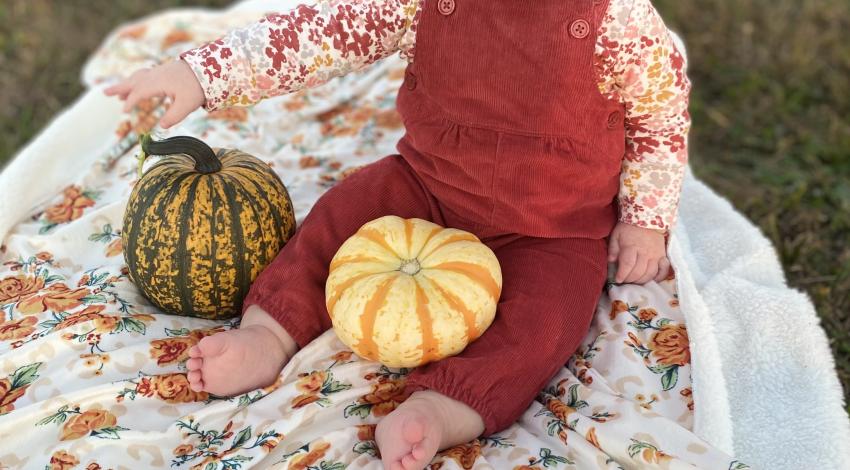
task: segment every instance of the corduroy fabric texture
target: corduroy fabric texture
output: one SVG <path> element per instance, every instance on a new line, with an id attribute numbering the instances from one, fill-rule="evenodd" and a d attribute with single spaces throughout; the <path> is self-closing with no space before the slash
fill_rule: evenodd
<path id="1" fill-rule="evenodd" d="M 460 354 L 416 369 L 407 377 L 410 387 L 431 389 L 463 402 L 476 410 L 484 420 L 487 433 L 498 432 L 516 420 L 542 387 L 573 353 L 586 332 L 605 283 L 607 247 L 606 239 L 570 238 L 541 238 L 492 231 L 480 240 L 493 250 L 500 262 L 503 274 L 503 287 L 494 322 L 483 335 Z M 476 232 L 474 224 L 457 216 L 430 194 L 404 159 L 394 154 L 365 167 L 344 180 L 321 197 L 292 238 L 254 283 L 244 305 L 256 304 L 274 317 L 302 348 L 332 326 L 325 305 L 325 284 L 331 259 L 343 242 L 365 223 L 385 215 L 430 220 L 440 225 Z"/>
<path id="2" fill-rule="evenodd" d="M 609 235 L 617 221 L 617 197 L 625 146 L 624 107 L 600 94 L 593 63 L 596 35 L 608 2 L 593 0 L 520 2 L 513 0 L 450 0 L 454 7 L 447 15 L 444 1 L 425 2 L 417 32 L 415 61 L 407 67 L 405 83 L 400 89 L 396 104 L 407 129 L 397 148 L 435 197 L 482 227 L 539 237 L 575 237 L 602 238 Z"/>

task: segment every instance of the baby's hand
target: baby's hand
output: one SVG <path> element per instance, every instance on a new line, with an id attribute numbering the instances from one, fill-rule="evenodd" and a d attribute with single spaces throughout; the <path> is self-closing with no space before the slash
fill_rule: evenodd
<path id="1" fill-rule="evenodd" d="M 659 282 L 665 279 L 669 273 L 670 263 L 666 256 L 666 250 L 664 234 L 659 230 L 644 228 L 622 222 L 618 222 L 611 234 L 609 240 L 609 262 L 617 261 L 617 271 L 614 282 L 621 283 L 633 283 L 644 284 L 652 280 Z"/>
<path id="2" fill-rule="evenodd" d="M 181 60 L 175 60 L 152 68 L 139 70 L 123 81 L 104 90 L 107 96 L 116 96 L 125 101 L 123 112 L 128 112 L 138 101 L 155 96 L 169 96 L 172 100 L 172 104 L 159 123 L 162 128 L 167 128 L 182 121 L 188 114 L 204 104 L 205 100 L 203 89 L 188 64 Z"/>

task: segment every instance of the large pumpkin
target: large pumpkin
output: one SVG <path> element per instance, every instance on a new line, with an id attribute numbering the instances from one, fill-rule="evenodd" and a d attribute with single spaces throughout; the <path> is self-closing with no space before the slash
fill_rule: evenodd
<path id="1" fill-rule="evenodd" d="M 501 291 L 502 281 L 500 266 L 493 252 L 471 233 L 443 227 L 421 219 L 404 219 L 394 216 L 386 216 L 365 224 L 357 233 L 345 241 L 332 260 L 326 285 L 326 305 L 338 337 L 358 355 L 394 367 L 413 367 L 460 353 L 467 344 L 480 336 L 493 320 Z"/>
<path id="2" fill-rule="evenodd" d="M 284 185 L 267 164 L 252 156 L 237 150 L 220 149 L 216 152 L 199 140 L 189 137 L 176 137 L 156 142 L 145 136 L 142 140 L 143 155 L 165 155 L 137 181 L 130 196 L 124 217 L 122 236 L 125 258 L 131 279 L 151 302 L 168 313 L 215 319 L 228 318 L 239 314 L 242 302 L 253 280 L 276 255 L 295 230 L 295 220 L 290 198 Z"/>

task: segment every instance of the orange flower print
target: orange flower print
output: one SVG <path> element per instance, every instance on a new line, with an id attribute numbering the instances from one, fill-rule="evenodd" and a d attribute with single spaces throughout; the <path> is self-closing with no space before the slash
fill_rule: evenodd
<path id="1" fill-rule="evenodd" d="M 320 160 L 313 156 L 304 156 L 299 159 L 299 167 L 302 169 L 312 168 L 320 166 Z"/>
<path id="2" fill-rule="evenodd" d="M 472 442 L 452 447 L 438 454 L 441 457 L 452 459 L 464 470 L 469 470 L 473 468 L 476 460 L 482 455 L 480 441 L 474 440 Z"/>
<path id="3" fill-rule="evenodd" d="M 317 393 L 322 387 L 327 377 L 327 371 L 321 370 L 323 371 L 314 371 L 308 375 L 299 378 L 296 384 L 296 389 L 307 394 Z"/>
<path id="4" fill-rule="evenodd" d="M 658 363 L 666 365 L 674 365 L 683 366 L 690 363 L 690 355 L 688 335 L 685 325 L 677 324 L 666 324 L 650 338 L 650 348 Z"/>
<path id="5" fill-rule="evenodd" d="M 119 317 L 110 315 L 105 315 L 100 318 L 94 319 L 94 325 L 97 331 L 103 333 L 109 333 L 113 331 L 119 321 Z"/>
<path id="6" fill-rule="evenodd" d="M 122 254 L 123 247 L 123 243 L 121 238 L 117 238 L 107 245 L 105 255 L 106 253 L 106 257 L 111 257 L 116 256 Z"/>
<path id="7" fill-rule="evenodd" d="M 38 259 L 44 262 L 49 262 L 53 259 L 53 255 L 49 252 L 44 251 L 40 252 L 39 252 L 35 255 L 37 259 Z"/>
<path id="8" fill-rule="evenodd" d="M 21 387 L 13 389 L 11 381 L 7 378 L 0 379 L 0 415 L 8 413 L 14 410 L 14 402 L 24 395 L 27 387 Z"/>
<path id="9" fill-rule="evenodd" d="M 137 385 L 136 383 L 135 393 L 147 397 L 151 397 L 155 394 L 154 390 L 153 385 L 150 379 L 144 376 Z"/>
<path id="10" fill-rule="evenodd" d="M 95 462 L 91 462 L 86 468 L 86 470 L 102 470 L 102 466 Z"/>
<path id="11" fill-rule="evenodd" d="M 93 431 L 95 431 L 116 426 L 117 422 L 117 418 L 106 410 L 99 409 L 97 410 L 89 410 L 72 416 L 67 420 L 62 428 L 59 439 L 63 441 L 77 439 L 86 436 Z"/>
<path id="12" fill-rule="evenodd" d="M 206 392 L 196 392 L 191 390 L 189 386 L 189 381 L 184 373 L 176 373 L 153 377 L 151 382 L 154 390 L 159 398 L 168 403 L 174 404 L 195 402 L 208 400 L 210 395 Z"/>
<path id="13" fill-rule="evenodd" d="M 371 413 L 376 417 L 386 416 L 396 408 L 401 403 L 408 398 L 411 393 L 406 390 L 406 380 L 402 379 L 384 381 L 377 384 L 373 384 L 371 392 L 361 398 L 361 402 L 374 405 L 371 409 Z"/>
<path id="14" fill-rule="evenodd" d="M 58 330 L 64 329 L 80 323 L 91 321 L 105 317 L 100 312 L 105 309 L 105 305 L 90 305 L 80 312 L 76 312 L 67 316 L 58 324 L 54 328 Z"/>
<path id="15" fill-rule="evenodd" d="M 269 438 L 261 443 L 261 447 L 267 452 L 271 452 L 279 444 L 279 440 L 274 438 Z"/>
<path id="16" fill-rule="evenodd" d="M 645 448 L 642 452 L 642 457 L 645 462 L 650 463 L 662 463 L 669 462 L 673 458 L 662 451 L 654 448 Z"/>
<path id="17" fill-rule="evenodd" d="M 40 277 L 29 276 L 21 274 L 19 275 L 5 278 L 0 281 L 0 305 L 16 302 L 21 299 L 37 292 L 44 287 L 44 279 Z"/>
<path id="18" fill-rule="evenodd" d="M 28 315 L 41 313 L 46 311 L 59 312 L 63 312 L 68 311 L 83 305 L 82 299 L 91 293 L 85 288 L 70 289 L 67 285 L 61 283 L 57 283 L 51 285 L 36 295 L 31 296 L 19 302 L 16 308 L 23 314 Z"/>
<path id="19" fill-rule="evenodd" d="M 246 122 L 248 119 L 248 112 L 247 108 L 241 107 L 233 107 L 231 108 L 226 108 L 218 109 L 209 113 L 207 116 L 210 119 L 214 119 L 238 122 Z"/>
<path id="20" fill-rule="evenodd" d="M 320 397 L 317 395 L 311 395 L 303 394 L 296 397 L 292 400 L 291 406 L 295 409 L 297 409 L 315 402 L 319 401 Z"/>
<path id="21" fill-rule="evenodd" d="M 624 302 L 620 300 L 613 300 L 611 310 L 610 312 L 609 317 L 613 321 L 619 313 L 626 312 L 629 310 L 628 305 Z"/>
<path id="22" fill-rule="evenodd" d="M 50 459 L 49 470 L 69 470 L 79 464 L 79 461 L 77 457 L 63 450 L 60 450 L 53 453 Z"/>
<path id="23" fill-rule="evenodd" d="M 186 31 L 177 29 L 178 30 L 172 30 L 163 40 L 161 46 L 163 50 L 175 44 L 181 43 L 188 42 L 192 40 L 192 36 Z"/>
<path id="24" fill-rule="evenodd" d="M 194 448 L 193 444 L 183 444 L 176 447 L 173 451 L 173 455 L 178 456 L 182 456 L 187 455 L 193 452 Z"/>
<path id="25" fill-rule="evenodd" d="M 602 450 L 598 441 L 596 434 L 595 427 L 591 427 L 588 431 L 586 435 L 586 440 L 589 442 L 598 449 Z"/>
<path id="26" fill-rule="evenodd" d="M 659 314 L 655 309 L 651 308 L 643 308 L 638 311 L 638 316 L 641 321 L 645 322 L 649 322 Z"/>
<path id="27" fill-rule="evenodd" d="M 182 337 L 176 337 L 151 341 L 150 352 L 151 359 L 156 359 L 158 365 L 161 366 L 182 362 L 188 359 L 188 350 L 197 343 L 197 339 L 184 336 Z"/>
<path id="28" fill-rule="evenodd" d="M 21 319 L 12 321 L 0 322 L 0 340 L 17 340 L 25 338 L 35 331 L 35 326 L 38 321 L 36 317 L 26 317 Z"/>
<path id="29" fill-rule="evenodd" d="M 680 395 L 684 397 L 685 398 L 687 402 L 687 406 L 690 411 L 694 411 L 694 403 L 692 395 L 692 390 L 689 386 L 688 388 L 685 388 L 680 391 Z"/>
<path id="30" fill-rule="evenodd" d="M 329 443 L 322 441 L 318 441 L 309 445 L 307 454 L 300 454 L 295 456 L 290 463 L 289 469 L 294 470 L 304 470 L 312 466 L 324 457 L 331 445 Z"/>
<path id="31" fill-rule="evenodd" d="M 336 362 L 342 362 L 347 361 L 352 357 L 353 353 L 352 351 L 341 351 L 332 356 L 331 359 L 332 360 Z"/>
<path id="32" fill-rule="evenodd" d="M 56 224 L 68 222 L 79 218 L 83 213 L 84 209 L 95 205 L 95 201 L 84 194 L 80 187 L 73 185 L 66 188 L 63 193 L 64 197 L 62 202 L 56 204 L 47 209 L 45 213 L 45 217 L 48 222 L 52 224 Z"/>
<path id="33" fill-rule="evenodd" d="M 369 425 L 357 425 L 358 439 L 362 441 L 371 441 L 375 439 L 375 433 L 376 425 L 373 424 Z"/>
<path id="34" fill-rule="evenodd" d="M 119 38 L 138 39 L 144 36 L 147 29 L 147 25 L 131 25 L 122 29 L 119 33 Z"/>

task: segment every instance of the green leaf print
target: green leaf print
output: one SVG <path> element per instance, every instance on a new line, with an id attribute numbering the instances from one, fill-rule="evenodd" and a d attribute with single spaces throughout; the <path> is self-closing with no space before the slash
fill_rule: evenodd
<path id="1" fill-rule="evenodd" d="M 234 439 L 231 449 L 239 448 L 246 442 L 249 440 L 252 434 L 251 426 L 249 426 L 244 429 L 238 433 Z"/>
<path id="2" fill-rule="evenodd" d="M 125 431 L 129 429 L 118 426 L 113 426 L 115 427 L 110 427 L 93 430 L 90 435 L 96 437 L 103 439 L 111 439 L 116 440 L 121 439 L 117 431 Z"/>
<path id="3" fill-rule="evenodd" d="M 672 389 L 676 385 L 678 377 L 678 367 L 673 366 L 663 375 L 661 381 L 664 392 Z"/>
<path id="4" fill-rule="evenodd" d="M 378 455 L 377 449 L 375 441 L 361 441 L 356 444 L 353 448 L 353 452 L 360 454 L 366 454 L 374 457 Z"/>
<path id="5" fill-rule="evenodd" d="M 346 464 L 339 462 L 334 462 L 330 463 L 325 461 L 321 461 L 319 468 L 322 470 L 344 470 L 347 466 Z"/>
<path id="6" fill-rule="evenodd" d="M 178 336 L 187 336 L 190 334 L 190 330 L 187 328 L 183 328 L 175 330 L 173 329 L 166 328 L 164 329 L 167 336 L 175 337 Z"/>
<path id="7" fill-rule="evenodd" d="M 11 389 L 16 389 L 25 386 L 30 385 L 34 380 L 38 378 L 37 371 L 43 364 L 42 362 L 38 362 L 21 367 L 14 371 L 11 377 Z"/>
<path id="8" fill-rule="evenodd" d="M 347 418 L 355 416 L 365 419 L 369 416 L 372 406 L 371 404 L 356 404 L 356 403 L 346 407 L 344 410 L 344 417 Z"/>

